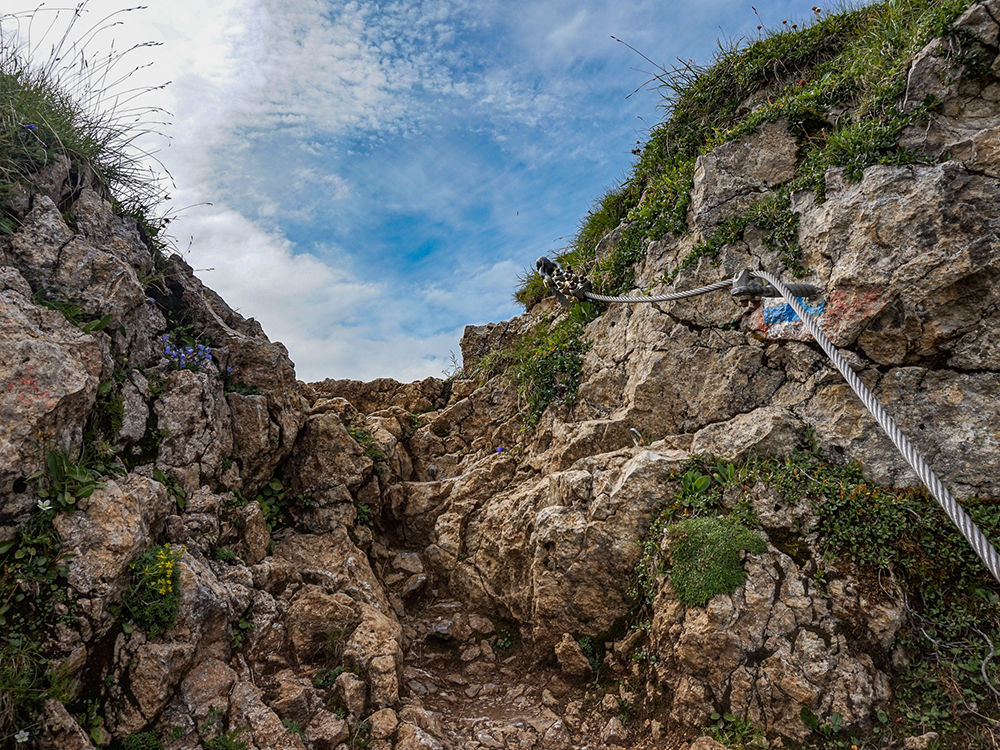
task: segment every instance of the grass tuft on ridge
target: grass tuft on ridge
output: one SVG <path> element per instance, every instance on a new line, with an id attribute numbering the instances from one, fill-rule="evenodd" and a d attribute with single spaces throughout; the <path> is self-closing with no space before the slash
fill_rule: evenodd
<path id="1" fill-rule="evenodd" d="M 707 67 L 685 62 L 660 72 L 654 80 L 663 97 L 664 121 L 652 130 L 623 184 L 606 191 L 593 205 L 567 249 L 556 259 L 590 276 L 598 293 L 617 295 L 633 287 L 635 265 L 644 259 L 649 241 L 685 234 L 696 158 L 768 122 L 785 120 L 800 143 L 799 164 L 795 177 L 783 188 L 810 188 L 823 198 L 825 171 L 832 166 L 845 167 L 848 179 L 857 180 L 868 165 L 909 163 L 916 157 L 896 145 L 904 127 L 927 118 L 936 104 L 928 101 L 911 113 L 901 110 L 910 60 L 932 39 L 948 34 L 949 26 L 974 0 L 885 0 L 865 6 L 817 13 L 810 22 L 765 29 L 754 39 L 722 40 L 712 62 Z M 524 274 L 513 297 L 528 308 L 546 295 L 537 273 Z M 976 46 L 954 34 L 959 51 L 951 56 L 955 67 L 965 66 L 967 76 L 976 74 Z M 614 249 L 597 248 L 602 239 L 621 225 L 621 236 Z"/>

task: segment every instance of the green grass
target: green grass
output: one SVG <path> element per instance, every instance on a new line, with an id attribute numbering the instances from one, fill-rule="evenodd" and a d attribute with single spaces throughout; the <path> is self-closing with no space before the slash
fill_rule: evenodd
<path id="1" fill-rule="evenodd" d="M 120 102 L 114 102 L 104 86 L 119 76 L 110 73 L 128 52 L 104 57 L 86 57 L 85 50 L 70 47 L 69 38 L 78 15 L 69 20 L 62 37 L 54 42 L 49 61 L 29 61 L 24 53 L 19 32 L 33 22 L 50 24 L 55 20 L 42 9 L 16 18 L 6 19 L 0 39 L 0 214 L 3 220 L 0 232 L 13 231 L 18 219 L 3 202 L 15 184 L 30 184 L 32 174 L 56 162 L 62 156 L 69 158 L 71 174 L 80 176 L 88 168 L 95 172 L 122 212 L 140 217 L 156 234 L 160 223 L 150 217 L 152 209 L 165 197 L 165 186 L 152 176 L 134 142 L 157 125 L 152 121 L 162 113 L 154 109 L 134 106 L 135 91 Z"/>
<path id="2" fill-rule="evenodd" d="M 651 131 L 625 181 L 605 193 L 582 221 L 573 242 L 556 259 L 590 276 L 598 293 L 619 294 L 634 286 L 634 267 L 644 259 L 648 241 L 685 233 L 695 159 L 767 122 L 786 120 L 800 147 L 796 175 L 777 192 L 784 203 L 791 189 L 810 188 L 823 200 L 825 171 L 832 166 L 845 167 L 847 179 L 857 181 L 866 167 L 877 164 L 906 164 L 916 156 L 896 145 L 905 126 L 926 120 L 937 104 L 931 101 L 906 114 L 901 109 L 909 60 L 932 39 L 942 35 L 972 0 L 886 0 L 862 7 L 817 14 L 808 24 L 783 24 L 754 38 L 722 41 L 712 62 L 707 66 L 687 65 L 662 70 L 655 80 L 663 96 L 664 121 Z M 795 253 L 797 225 L 786 217 L 769 222 L 772 198 L 766 198 L 703 240 L 683 262 L 689 265 L 701 257 L 713 257 L 723 245 L 739 238 L 750 223 L 768 230 L 770 240 L 781 246 L 785 264 L 799 271 Z M 983 57 L 969 40 L 953 34 L 958 43 L 948 54 L 954 68 L 965 65 L 968 77 L 985 75 Z M 547 295 L 539 277 L 534 272 L 523 275 L 514 298 L 528 307 Z M 622 236 L 614 251 L 597 256 L 597 242 L 624 221 Z M 678 269 L 671 270 L 665 280 L 675 277 Z"/>
<path id="3" fill-rule="evenodd" d="M 71 688 L 66 678 L 50 666 L 43 644 L 59 622 L 72 627 L 76 622 L 77 612 L 66 579 L 69 554 L 60 554 L 61 540 L 53 524 L 56 513 L 73 513 L 77 501 L 88 497 L 101 486 L 98 473 L 87 461 L 86 455 L 73 463 L 61 452 L 51 451 L 46 458 L 46 470 L 32 475 L 37 502 L 9 541 L 0 542 L 0 740 L 7 740 L 17 731 L 34 731 L 44 701 L 49 698 L 67 701 Z"/>
<path id="4" fill-rule="evenodd" d="M 141 733 L 133 734 L 125 738 L 122 745 L 123 750 L 164 750 L 164 746 L 154 732 L 142 732 Z"/>
<path id="5" fill-rule="evenodd" d="M 473 375 L 482 381 L 501 374 L 517 386 L 521 406 L 521 418 L 526 427 L 535 426 L 548 406 L 575 403 L 582 376 L 583 357 L 590 345 L 583 338 L 584 325 L 596 314 L 596 307 L 575 305 L 570 315 L 557 322 L 547 319 L 541 320 L 509 348 L 489 353 L 472 366 Z"/>

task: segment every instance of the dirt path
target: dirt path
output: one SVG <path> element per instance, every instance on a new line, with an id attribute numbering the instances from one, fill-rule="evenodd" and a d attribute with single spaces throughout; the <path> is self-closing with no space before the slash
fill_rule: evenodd
<path id="1" fill-rule="evenodd" d="M 629 696 L 618 679 L 596 686 L 589 681 L 569 678 L 560 673 L 558 665 L 539 664 L 513 634 L 498 628 L 488 619 L 465 609 L 461 602 L 426 591 L 422 599 L 408 599 L 399 619 L 405 636 L 404 669 L 399 720 L 420 728 L 409 740 L 396 745 L 403 750 L 474 750 L 495 748 L 561 750 L 613 750 L 620 748 L 680 750 L 688 744 L 668 737 L 655 738 L 651 731 L 652 722 L 630 718 L 621 695 Z"/>

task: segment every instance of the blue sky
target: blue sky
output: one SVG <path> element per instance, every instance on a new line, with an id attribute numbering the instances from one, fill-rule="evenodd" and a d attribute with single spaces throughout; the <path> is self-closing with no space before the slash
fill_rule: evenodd
<path id="1" fill-rule="evenodd" d="M 172 174 L 172 234 L 199 276 L 245 316 L 259 319 L 271 339 L 284 342 L 301 378 L 416 379 L 448 370 L 465 325 L 499 321 L 521 312 L 511 299 L 519 271 L 566 244 L 595 198 L 622 180 L 634 158 L 630 152 L 662 115 L 658 91 L 646 89 L 627 97 L 649 79 L 650 64 L 611 37 L 616 36 L 667 67 L 679 58 L 708 63 L 719 39 L 755 35 L 757 25 L 810 19 L 813 1 L 761 0 L 753 5 L 722 0 L 653 2 L 424 0 L 333 2 L 326 0 L 152 0 L 149 8 L 119 14 L 88 43 L 88 51 L 155 40 L 163 44 L 127 53 L 128 66 L 149 64 L 130 78 L 126 87 L 171 84 L 144 95 L 144 104 L 170 111 L 165 124 L 143 142 Z M 119 3 L 91 0 L 78 30 L 87 30 L 121 7 Z M 42 23 L 31 27 L 31 43 L 46 51 Z M 32 10 L 34 4 L 7 1 L 4 11 Z"/>

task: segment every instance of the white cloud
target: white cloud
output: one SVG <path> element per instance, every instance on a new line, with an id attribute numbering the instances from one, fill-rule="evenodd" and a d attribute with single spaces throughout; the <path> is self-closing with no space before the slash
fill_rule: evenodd
<path id="1" fill-rule="evenodd" d="M 223 296 L 241 314 L 258 320 L 271 340 L 282 342 L 290 352 L 299 379 L 314 381 L 330 377 L 363 379 L 390 376 L 405 380 L 441 375 L 450 363 L 449 349 L 457 352 L 461 329 L 427 335 L 403 333 L 399 325 L 415 312 L 386 285 L 365 282 L 308 254 L 294 254 L 288 240 L 262 232 L 238 213 L 223 208 L 201 209 L 189 211 L 173 225 L 179 234 L 195 236 L 188 258 L 204 282 Z"/>

